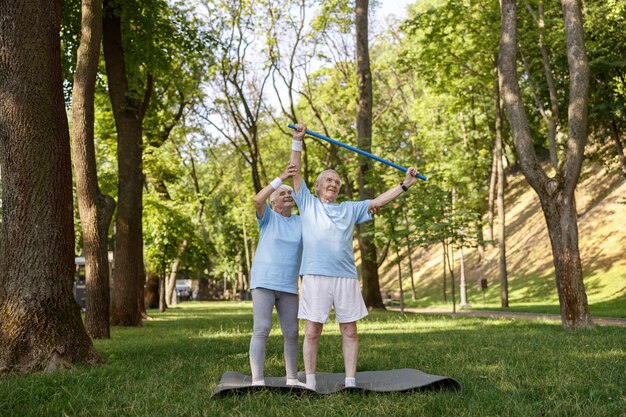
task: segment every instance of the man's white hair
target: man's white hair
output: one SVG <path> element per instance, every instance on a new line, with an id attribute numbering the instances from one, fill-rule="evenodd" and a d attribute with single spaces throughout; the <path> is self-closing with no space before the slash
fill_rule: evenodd
<path id="1" fill-rule="evenodd" d="M 321 186 L 321 181 L 327 174 L 332 173 L 336 174 L 339 178 L 339 187 L 341 187 L 342 181 L 341 183 L 341 178 L 338 173 L 338 172 L 332 169 L 326 169 L 319 174 L 315 182 L 315 184 L 318 184 L 318 182 Z"/>
<path id="2" fill-rule="evenodd" d="M 281 188 L 284 189 L 291 191 L 293 194 L 293 188 L 288 185 L 284 184 L 283 184 L 277 188 L 269 197 L 270 207 L 273 207 L 275 200 L 279 195 Z"/>

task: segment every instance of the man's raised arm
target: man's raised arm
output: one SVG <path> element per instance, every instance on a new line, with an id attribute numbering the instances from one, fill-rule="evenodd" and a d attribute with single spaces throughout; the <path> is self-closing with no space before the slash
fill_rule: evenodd
<path id="1" fill-rule="evenodd" d="M 375 212 L 381 207 L 392 201 L 414 184 L 418 180 L 415 176 L 418 172 L 415 167 L 410 167 L 407 171 L 405 179 L 398 185 L 393 187 L 385 192 L 381 194 L 374 199 L 370 200 L 369 209 L 370 212 Z"/>
<path id="2" fill-rule="evenodd" d="M 298 124 L 294 127 L 296 127 L 292 142 L 292 149 L 290 161 L 295 167 L 296 172 L 292 177 L 295 192 L 299 193 L 302 182 L 301 167 L 301 159 L 303 139 L 305 135 L 306 130 L 306 126 L 302 124 Z"/>

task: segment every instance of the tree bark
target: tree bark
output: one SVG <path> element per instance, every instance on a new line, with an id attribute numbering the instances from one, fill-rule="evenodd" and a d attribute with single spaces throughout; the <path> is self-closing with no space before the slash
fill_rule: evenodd
<path id="1" fill-rule="evenodd" d="M 447 252 L 448 250 L 445 240 L 442 241 L 443 251 L 443 282 L 442 280 L 443 302 L 447 304 L 447 272 L 446 268 L 448 260 Z"/>
<path id="2" fill-rule="evenodd" d="M 148 80 L 147 92 L 143 102 L 136 98 L 132 98 L 126 74 L 125 53 L 122 40 L 122 25 L 118 3 L 113 0 L 104 0 L 103 39 L 104 53 L 110 98 L 116 125 L 118 148 L 117 152 L 118 162 L 118 205 L 116 223 L 116 234 L 115 261 L 111 324 L 125 326 L 140 326 L 142 321 L 138 300 L 140 295 L 138 290 L 141 276 L 143 254 L 142 217 L 142 193 L 143 189 L 142 162 L 142 122 L 151 89 L 150 76 Z"/>
<path id="3" fill-rule="evenodd" d="M 509 308 L 509 299 L 507 266 L 506 261 L 506 234 L 505 213 L 504 194 L 505 182 L 503 165 L 502 138 L 502 111 L 499 82 L 498 69 L 496 66 L 495 71 L 495 98 L 494 102 L 495 108 L 495 131 L 496 135 L 495 139 L 494 156 L 496 164 L 497 192 L 496 205 L 497 205 L 498 225 L 497 232 L 498 236 L 499 266 L 501 289 L 501 307 Z"/>
<path id="4" fill-rule="evenodd" d="M 456 301 L 455 286 L 454 263 L 454 255 L 452 255 L 452 259 L 450 259 L 450 252 L 454 253 L 453 252 L 453 248 L 451 249 L 449 244 L 446 253 L 448 269 L 450 274 L 451 284 L 451 295 L 453 307 L 453 313 L 456 313 Z"/>
<path id="5" fill-rule="evenodd" d="M 568 139 L 564 163 L 559 165 L 553 178 L 549 178 L 541 168 L 535 154 L 517 77 L 517 13 L 515 0 L 502 0 L 502 23 L 499 60 L 500 86 L 521 170 L 531 186 L 537 193 L 545 216 L 552 248 L 560 306 L 562 323 L 565 328 L 587 328 L 593 326 L 589 311 L 583 279 L 578 243 L 577 215 L 574 193 L 581 169 L 587 133 L 588 115 L 589 71 L 583 37 L 582 14 L 580 0 L 562 0 L 569 72 Z"/>
<path id="6" fill-rule="evenodd" d="M 18 2 L 2 2 L 0 24 L 0 151 L 0 168 L 3 188 L 0 259 L 0 373 L 23 373 L 43 370 L 50 371 L 79 364 L 94 365 L 102 362 L 83 326 L 79 307 L 73 297 L 74 261 L 73 205 L 69 133 L 62 86 L 60 42 L 61 1 L 51 2 L 26 0 Z"/>
<path id="7" fill-rule="evenodd" d="M 400 297 L 400 310 L 402 315 L 404 315 L 404 294 L 402 278 L 401 259 L 398 246 L 396 241 L 394 239 L 394 243 L 396 255 L 396 262 L 398 270 L 398 278 Z"/>
<path id="8" fill-rule="evenodd" d="M 488 198 L 488 222 L 487 235 L 488 247 L 493 247 L 494 232 L 493 227 L 494 211 L 495 203 L 494 205 L 496 191 L 497 169 L 496 141 L 494 139 L 494 144 L 492 152 L 492 166 L 491 170 L 489 187 Z"/>
<path id="9" fill-rule="evenodd" d="M 465 263 L 464 256 L 463 247 L 461 247 L 459 252 L 460 256 L 460 306 L 465 307 L 470 305 L 467 300 L 467 287 L 465 271 Z"/>
<path id="10" fill-rule="evenodd" d="M 94 107 L 95 87 L 102 34 L 102 0 L 83 0 L 82 9 L 81 39 L 78 51 L 72 98 L 72 145 L 78 203 L 83 239 L 85 259 L 86 293 L 87 299 L 85 317 L 85 327 L 91 338 L 110 338 L 110 302 L 108 245 L 107 240 L 109 228 L 116 204 L 113 198 L 100 192 L 98 183 L 94 139 Z"/>
<path id="11" fill-rule="evenodd" d="M 368 38 L 368 16 L 369 0 L 356 0 L 356 47 L 358 96 L 357 97 L 357 125 L 358 147 L 368 152 L 371 150 L 372 129 L 372 104 L 373 100 Z M 385 309 L 380 292 L 376 248 L 374 241 L 375 222 L 371 221 L 357 226 L 357 232 L 361 256 L 363 287 L 363 298 L 368 307 L 380 309 Z M 364 200 L 374 198 L 374 190 L 367 186 L 367 179 L 373 168 L 371 159 L 359 155 L 359 199 Z"/>

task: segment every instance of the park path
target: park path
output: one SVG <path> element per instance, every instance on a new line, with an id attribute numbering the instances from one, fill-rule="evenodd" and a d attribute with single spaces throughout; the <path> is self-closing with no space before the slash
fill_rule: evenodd
<path id="1" fill-rule="evenodd" d="M 475 317 L 500 318 L 506 318 L 532 320 L 562 321 L 560 315 L 556 314 L 547 314 L 516 312 L 498 311 L 484 310 L 459 310 L 455 313 L 451 313 L 451 309 L 437 308 L 404 308 L 405 313 L 429 314 L 438 315 L 451 315 Z M 626 318 L 599 317 L 592 317 L 594 324 L 605 326 L 619 326 L 626 327 Z M 387 310 L 400 312 L 400 307 L 394 306 L 387 306 Z"/>

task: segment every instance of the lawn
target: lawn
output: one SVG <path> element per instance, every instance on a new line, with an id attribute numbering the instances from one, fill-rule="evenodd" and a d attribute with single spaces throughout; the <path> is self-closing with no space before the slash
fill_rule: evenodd
<path id="1" fill-rule="evenodd" d="M 250 372 L 247 352 L 252 323 L 250 303 L 213 302 L 209 303 L 185 303 L 165 313 L 149 312 L 155 317 L 141 328 L 114 328 L 112 340 L 95 341 L 96 346 L 108 363 L 99 368 L 0 379 L 0 416 L 183 416 L 359 416 L 363 415 L 416 416 L 448 415 L 465 416 L 626 416 L 626 385 L 624 381 L 626 365 L 626 328 L 601 327 L 588 331 L 570 332 L 554 323 L 470 318 L 409 315 L 403 317 L 393 312 L 376 312 L 360 323 L 360 343 L 359 370 L 378 370 L 411 367 L 428 373 L 453 377 L 463 383 L 464 391 L 460 394 L 449 392 L 415 392 L 396 394 L 378 394 L 342 393 L 324 396 L 264 392 L 213 399 L 209 397 L 224 371 Z M 319 371 L 342 372 L 341 343 L 336 323 L 327 326 L 320 345 Z M 284 376 L 280 331 L 275 325 L 267 347 L 266 376 Z"/>

